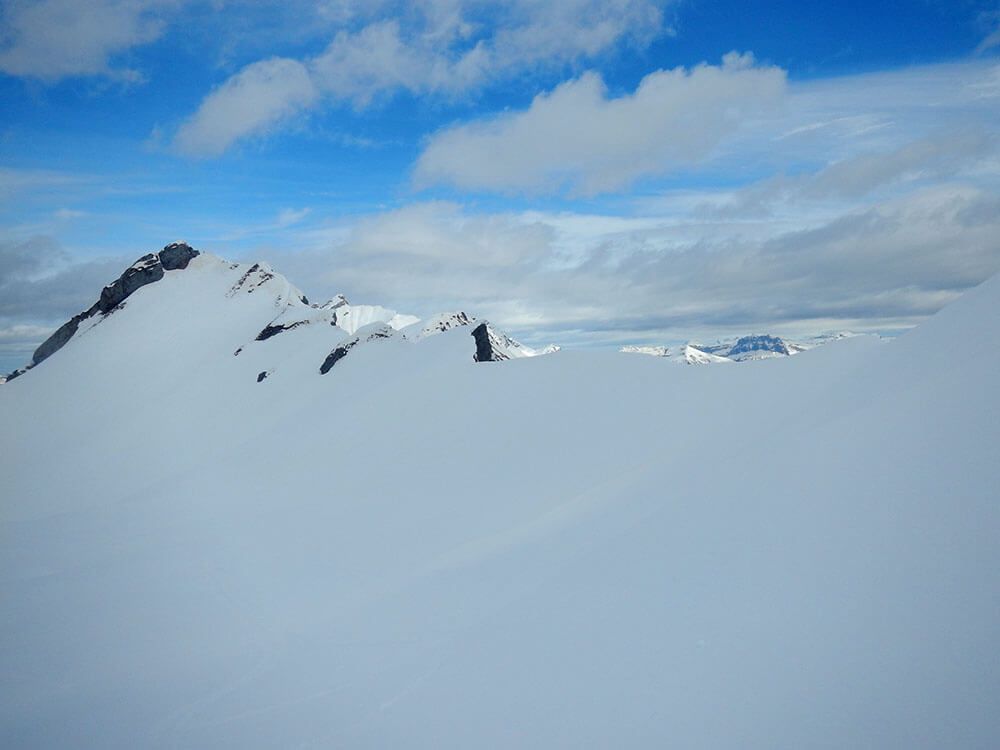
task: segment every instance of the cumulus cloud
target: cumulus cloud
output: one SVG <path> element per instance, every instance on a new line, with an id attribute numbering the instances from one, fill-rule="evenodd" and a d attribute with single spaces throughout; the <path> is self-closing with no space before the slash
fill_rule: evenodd
<path id="1" fill-rule="evenodd" d="M 216 155 L 243 138 L 258 135 L 288 121 L 289 115 L 322 104 L 349 104 L 360 109 L 403 90 L 415 94 L 458 95 L 529 70 L 572 65 L 624 43 L 643 45 L 665 31 L 662 8 L 673 0 L 564 0 L 558 3 L 519 0 L 485 3 L 475 0 L 424 0 L 403 4 L 385 2 L 365 3 L 344 0 L 320 5 L 321 15 L 339 26 L 321 53 L 298 61 L 282 60 L 278 71 L 275 60 L 255 62 L 235 74 L 207 97 L 193 116 L 183 124 L 173 143 L 182 152 L 199 155 Z M 258 80 L 264 72 L 275 74 L 274 84 L 262 84 Z M 281 95 L 288 84 L 294 89 L 285 99 Z"/>
<path id="2" fill-rule="evenodd" d="M 264 135 L 287 119 L 310 105 L 317 98 L 317 92 L 305 67 L 297 61 L 284 58 L 273 58 L 249 65 L 209 94 L 195 113 L 181 125 L 175 136 L 174 146 L 183 153 L 195 156 L 213 156 L 219 154 L 238 138 Z"/>
<path id="3" fill-rule="evenodd" d="M 454 0 L 427 0 L 413 4 L 413 18 L 393 18 L 369 24 L 354 32 L 340 31 L 323 53 L 311 62 L 318 84 L 335 98 L 353 101 L 357 106 L 365 106 L 376 96 L 399 89 L 414 92 L 461 92 L 516 71 L 541 64 L 560 65 L 595 55 L 628 38 L 644 45 L 663 30 L 661 4 L 643 0 L 567 0 L 557 3 L 542 3 L 531 0 L 510 0 L 492 5 Z"/>
<path id="4" fill-rule="evenodd" d="M 703 64 L 691 69 L 680 68 L 647 74 L 634 93 L 612 99 L 600 77 L 592 72 L 535 98 L 528 110 L 448 129 L 434 136 L 420 156 L 415 169 L 415 181 L 420 187 L 443 182 L 467 189 L 540 191 L 569 187 L 578 192 L 595 193 L 621 188 L 641 177 L 660 174 L 695 163 L 709 155 L 719 142 L 747 121 L 780 105 L 786 86 L 785 72 L 776 67 L 756 65 L 752 56 L 729 53 L 720 66 Z"/>
<path id="5" fill-rule="evenodd" d="M 136 71 L 113 65 L 113 57 L 134 47 L 151 42 L 161 35 L 166 26 L 160 12 L 173 0 L 90 0 L 84 3 L 77 0 L 11 0 L 3 5 L 0 21 L 0 71 L 10 75 L 36 78 L 49 82 L 72 76 L 104 75 L 133 80 L 139 75 Z"/>
<path id="6" fill-rule="evenodd" d="M 287 255 L 276 262 L 291 278 L 309 279 L 311 298 L 343 292 L 351 297 L 388 304 L 421 315 L 458 308 L 493 320 L 533 342 L 594 343 L 662 342 L 762 331 L 812 333 L 832 329 L 899 329 L 916 323 L 1000 269 L 1000 203 L 995 192 L 954 184 L 943 184 L 872 204 L 845 208 L 831 216 L 794 223 L 700 220 L 688 215 L 679 218 L 530 213 L 476 214 L 449 203 L 418 204 L 366 218 L 350 226 L 299 236 L 313 249 Z"/>

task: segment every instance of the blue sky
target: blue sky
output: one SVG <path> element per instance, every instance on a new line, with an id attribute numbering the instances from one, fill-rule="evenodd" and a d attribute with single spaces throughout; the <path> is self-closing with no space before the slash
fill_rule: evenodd
<path id="1" fill-rule="evenodd" d="M 742 2 L 715 0 L 511 0 L 507 2 L 347 0 L 3 0 L 0 24 L 0 370 L 20 364 L 46 332 L 88 303 L 131 259 L 180 237 L 228 259 L 266 259 L 316 299 L 341 291 L 356 302 L 376 302 L 420 315 L 461 307 L 497 322 L 532 343 L 595 346 L 678 341 L 762 330 L 797 335 L 844 328 L 893 332 L 909 327 L 1000 268 L 1000 4 L 994 1 Z"/>

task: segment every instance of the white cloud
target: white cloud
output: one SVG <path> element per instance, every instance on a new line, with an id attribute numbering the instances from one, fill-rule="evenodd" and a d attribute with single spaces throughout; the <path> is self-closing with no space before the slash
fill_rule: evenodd
<path id="1" fill-rule="evenodd" d="M 463 87 L 467 84 L 458 65 L 453 66 L 436 56 L 407 44 L 401 37 L 399 21 L 392 20 L 369 25 L 354 35 L 343 31 L 337 35 L 324 53 L 312 61 L 311 65 L 316 81 L 326 93 L 336 99 L 349 100 L 360 106 L 368 105 L 375 96 L 394 89 L 418 90 L 425 87 L 433 90 L 448 85 Z"/>
<path id="2" fill-rule="evenodd" d="M 0 71 L 11 75 L 37 78 L 49 82 L 72 76 L 104 75 L 134 80 L 139 75 L 134 71 L 111 64 L 115 55 L 158 38 L 165 27 L 159 12 L 172 0 L 90 0 L 84 3 L 77 0 L 13 0 L 4 4 L 0 26 Z"/>
<path id="3" fill-rule="evenodd" d="M 592 72 L 536 97 L 528 110 L 451 128 L 435 135 L 417 161 L 414 180 L 420 186 L 446 182 L 461 188 L 512 191 L 558 190 L 566 185 L 584 194 L 619 189 L 641 177 L 666 173 L 678 167 L 694 164 L 708 156 L 721 140 L 751 119 L 780 105 L 785 89 L 785 73 L 776 67 L 755 65 L 752 56 L 729 53 L 721 66 L 702 64 L 690 70 L 680 68 L 647 74 L 634 93 L 611 99 L 601 78 Z"/>
<path id="4" fill-rule="evenodd" d="M 292 240 L 309 249 L 275 258 L 273 262 L 293 280 L 308 281 L 310 298 L 340 293 L 423 315 L 458 308 L 495 321 L 533 342 L 594 343 L 662 342 L 762 331 L 813 333 L 829 329 L 897 329 L 917 323 L 973 285 L 1000 271 L 1000 203 L 996 192 L 948 182 L 877 202 L 840 207 L 823 215 L 780 221 L 751 221 L 690 215 L 621 217 L 596 214 L 472 213 L 446 202 L 417 204 L 324 230 L 311 229 Z"/>
<path id="5" fill-rule="evenodd" d="M 174 145 L 181 153 L 194 156 L 214 156 L 220 154 L 233 142 L 244 137 L 265 135 L 288 118 L 306 108 L 316 100 L 317 92 L 305 67 L 297 61 L 283 58 L 274 58 L 249 65 L 209 94 L 195 113 L 181 125 L 175 136 Z"/>
<path id="6" fill-rule="evenodd" d="M 379 95 L 398 90 L 415 92 L 462 92 L 520 70 L 539 65 L 566 64 L 598 54 L 627 38 L 643 45 L 664 31 L 661 4 L 644 0 L 566 0 L 556 3 L 516 0 L 489 5 L 455 0 L 435 0 L 415 3 L 417 22 L 405 24 L 396 18 L 373 23 L 355 32 L 340 31 L 324 53 L 311 62 L 319 85 L 336 98 L 349 100 L 362 107 Z"/>
<path id="7" fill-rule="evenodd" d="M 736 64 L 744 58 L 730 58 L 731 64 L 651 74 L 634 93 L 609 99 L 600 79 L 591 73 L 537 97 L 529 109 L 452 127 L 432 136 L 416 165 L 413 181 L 419 188 L 441 183 L 461 188 L 505 192 L 593 193 L 625 187 L 634 179 L 680 169 L 706 179 L 740 183 L 767 173 L 777 177 L 742 194 L 743 201 L 780 198 L 790 190 L 811 192 L 813 199 L 847 197 L 893 184 L 938 180 L 988 163 L 997 153 L 997 122 L 1000 117 L 1000 66 L 984 61 L 916 67 L 887 72 L 782 84 L 781 70 Z"/>
<path id="8" fill-rule="evenodd" d="M 422 0 L 397 6 L 389 3 L 331 2 L 320 5 L 321 16 L 342 25 L 321 54 L 298 61 L 297 79 L 309 75 L 311 96 L 295 98 L 295 112 L 324 103 L 349 103 L 359 108 L 398 92 L 455 96 L 539 67 L 559 68 L 590 58 L 625 42 L 643 45 L 666 31 L 661 8 L 675 0 L 563 0 L 557 3 L 523 0 L 487 3 L 476 0 Z M 269 96 L 242 96 L 237 102 L 216 96 L 246 78 L 264 62 L 256 62 L 237 73 L 207 98 L 189 122 L 198 120 L 213 98 L 211 137 L 197 138 L 192 149 L 184 126 L 174 142 L 182 151 L 214 155 L 246 136 L 258 134 L 257 122 L 269 129 L 287 119 L 287 112 L 274 116 L 274 101 L 280 86 Z"/>

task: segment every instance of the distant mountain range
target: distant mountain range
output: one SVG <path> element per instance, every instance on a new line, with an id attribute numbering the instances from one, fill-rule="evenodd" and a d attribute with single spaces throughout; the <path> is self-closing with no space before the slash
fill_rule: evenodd
<path id="1" fill-rule="evenodd" d="M 133 293 L 181 273 L 226 278 L 230 282 L 223 294 L 192 301 L 190 309 L 204 311 L 198 314 L 232 316 L 235 310 L 221 308 L 222 300 L 247 295 L 265 296 L 271 303 L 262 310 L 252 307 L 259 329 L 253 337 L 234 350 L 237 357 L 249 346 L 258 348 L 280 335 L 287 341 L 290 337 L 305 347 L 294 356 L 312 356 L 318 373 L 325 374 L 355 347 L 392 338 L 417 343 L 435 334 L 468 326 L 471 335 L 470 354 L 476 362 L 499 361 L 551 354 L 561 348 L 554 344 L 538 349 L 524 345 L 488 321 L 479 320 L 463 311 L 437 314 L 425 320 L 378 305 L 352 304 L 341 293 L 322 304 L 310 303 L 304 294 L 266 263 L 236 264 L 196 250 L 184 242 L 173 242 L 160 251 L 143 256 L 102 290 L 95 304 L 71 318 L 38 347 L 28 365 L 0 378 L 1 383 L 17 378 L 45 361 L 73 339 L 79 339 L 111 316 L 125 310 Z M 705 364 L 737 362 L 789 356 L 832 341 L 857 335 L 845 331 L 792 342 L 772 335 L 754 335 L 708 344 L 690 342 L 676 349 L 657 345 L 625 346 L 619 351 L 661 357 L 685 364 Z M 280 368 L 279 363 L 268 360 L 267 366 L 256 374 L 262 380 Z"/>
<path id="2" fill-rule="evenodd" d="M 660 345 L 633 345 L 623 346 L 620 351 L 626 353 L 632 353 L 667 358 L 677 362 L 688 364 L 705 364 L 750 361 L 786 357 L 835 341 L 862 335 L 850 332 L 840 332 L 832 334 L 824 334 L 806 339 L 793 341 L 766 334 L 750 335 L 709 344 L 691 342 L 674 349 Z"/>

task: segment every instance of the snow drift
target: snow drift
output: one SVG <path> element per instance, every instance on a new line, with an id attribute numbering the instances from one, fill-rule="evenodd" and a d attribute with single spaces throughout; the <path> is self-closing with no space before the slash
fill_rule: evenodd
<path id="1" fill-rule="evenodd" d="M 421 747 L 988 748 L 1000 741 L 1000 562 L 998 350 L 979 345 L 1000 335 L 1000 280 L 993 279 L 897 342 L 847 339 L 802 354 L 730 367 L 675 367 L 668 359 L 570 351 L 491 364 L 473 362 L 478 343 L 467 324 L 394 329 L 386 310 L 351 332 L 336 327 L 334 305 L 313 307 L 261 266 L 229 297 L 245 270 L 203 255 L 130 294 L 123 307 L 76 334 L 42 364 L 0 388 L 0 744 L 7 748 Z M 387 335 L 356 346 L 321 377 L 317 369 L 339 344 L 378 330 Z M 283 330 L 259 339 L 271 322 Z"/>

